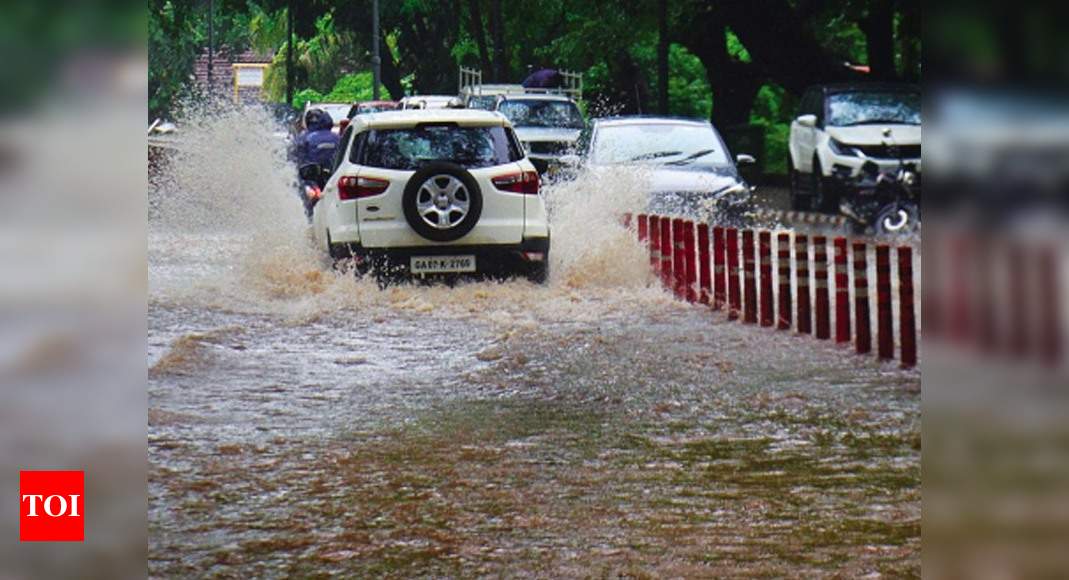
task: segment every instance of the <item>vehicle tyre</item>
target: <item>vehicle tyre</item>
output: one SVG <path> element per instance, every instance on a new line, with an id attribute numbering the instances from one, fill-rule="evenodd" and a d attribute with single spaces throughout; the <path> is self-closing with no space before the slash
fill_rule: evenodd
<path id="1" fill-rule="evenodd" d="M 814 157 L 813 164 L 813 170 L 811 178 L 811 210 L 827 213 L 837 213 L 838 207 L 838 200 L 823 174 L 822 167 L 818 158 Z"/>
<path id="2" fill-rule="evenodd" d="M 802 175 L 795 169 L 793 160 L 788 160 L 789 164 L 788 171 L 790 190 L 791 209 L 797 211 L 805 211 L 810 209 L 810 196 L 808 192 L 803 191 L 802 182 Z"/>
<path id="3" fill-rule="evenodd" d="M 327 243 L 330 257 L 335 260 L 339 260 L 351 258 L 352 254 L 349 248 L 348 244 L 336 244 L 331 241 L 329 231 L 327 233 Z"/>
<path id="4" fill-rule="evenodd" d="M 882 235 L 896 235 L 908 233 L 915 231 L 919 224 L 919 216 L 916 206 L 909 204 L 889 204 L 878 212 L 875 221 L 875 231 Z"/>
<path id="5" fill-rule="evenodd" d="M 439 242 L 448 242 L 458 240 L 471 231 L 480 218 L 483 199 L 477 182 L 467 170 L 456 164 L 445 162 L 433 162 L 418 170 L 410 179 L 403 193 L 402 206 L 406 220 L 416 233 L 428 240 Z"/>
<path id="6" fill-rule="evenodd" d="M 537 284 L 544 284 L 548 281 L 549 275 L 549 271 L 548 254 L 545 260 L 531 266 L 527 273 L 527 279 L 531 282 Z"/>

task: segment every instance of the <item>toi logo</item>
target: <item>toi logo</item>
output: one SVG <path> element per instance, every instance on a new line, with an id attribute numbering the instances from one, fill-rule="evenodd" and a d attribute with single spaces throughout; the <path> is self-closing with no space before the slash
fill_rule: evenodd
<path id="1" fill-rule="evenodd" d="M 20 471 L 20 541 L 84 541 L 84 471 Z"/>

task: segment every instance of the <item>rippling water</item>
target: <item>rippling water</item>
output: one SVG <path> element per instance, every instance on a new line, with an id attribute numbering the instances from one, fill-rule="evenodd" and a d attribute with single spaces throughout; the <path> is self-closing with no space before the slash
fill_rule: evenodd
<path id="1" fill-rule="evenodd" d="M 642 176 L 588 177 L 547 192 L 553 227 L 552 277 L 545 287 L 522 281 L 386 288 L 334 270 L 311 243 L 283 153 L 272 141 L 268 119 L 243 112 L 199 115 L 185 131 L 185 147 L 150 191 L 149 429 L 150 435 L 150 574 L 159 576 L 216 574 L 240 576 L 341 575 L 471 575 L 513 573 L 541 576 L 803 574 L 920 573 L 920 377 L 804 338 L 728 323 L 704 309 L 677 303 L 652 283 L 645 252 L 620 225 L 621 213 L 641 207 Z"/>

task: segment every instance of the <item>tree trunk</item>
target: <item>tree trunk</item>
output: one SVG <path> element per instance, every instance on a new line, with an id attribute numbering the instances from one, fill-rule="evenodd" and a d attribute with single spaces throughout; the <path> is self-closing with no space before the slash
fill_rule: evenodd
<path id="1" fill-rule="evenodd" d="M 703 65 L 713 94 L 712 121 L 720 129 L 748 123 L 753 99 L 764 81 L 753 64 L 734 61 L 728 52 L 725 23 L 718 9 L 711 5 L 692 12 L 689 19 L 690 25 L 681 39 L 688 49 L 697 56 Z"/>
<path id="2" fill-rule="evenodd" d="M 404 96 L 404 92 L 398 67 L 391 50 L 383 43 L 381 55 L 382 70 L 381 68 L 382 83 L 389 93 L 393 100 L 398 100 Z"/>
<path id="3" fill-rule="evenodd" d="M 489 76 L 494 75 L 491 64 L 487 43 L 481 9 L 481 0 L 469 0 L 469 13 L 471 21 L 472 31 L 472 35 L 475 39 L 478 48 L 480 61 L 480 70 L 485 74 Z"/>
<path id="4" fill-rule="evenodd" d="M 866 48 L 871 78 L 881 80 L 891 80 L 897 78 L 894 56 L 894 0 L 872 0 L 867 17 L 860 22 L 860 27 L 866 36 Z"/>
<path id="5" fill-rule="evenodd" d="M 507 48 L 505 44 L 504 22 L 502 12 L 502 0 L 491 0 L 491 31 L 493 38 L 493 48 L 494 52 L 493 63 L 495 66 L 494 77 L 494 81 L 501 83 L 508 82 L 508 75 Z"/>
<path id="6" fill-rule="evenodd" d="M 658 59 L 657 57 L 659 109 L 662 115 L 667 115 L 669 107 L 669 97 L 668 93 L 669 71 L 668 53 L 669 49 L 667 0 L 658 0 L 658 23 L 659 27 L 658 42 Z"/>
<path id="7" fill-rule="evenodd" d="M 723 24 L 731 28 L 748 51 L 760 75 L 781 85 L 794 94 L 799 95 L 813 83 L 857 80 L 861 75 L 845 67 L 838 56 L 827 52 L 803 24 L 787 0 L 707 0 L 703 3 L 710 11 L 716 9 Z M 703 30 L 702 18 L 689 18 L 693 34 L 711 34 L 706 26 Z"/>
<path id="8" fill-rule="evenodd" d="M 921 34 L 920 13 L 920 3 L 916 0 L 903 0 L 900 5 L 901 17 L 897 34 L 900 45 L 900 51 L 902 55 L 901 69 L 898 75 L 903 79 L 910 82 L 918 82 L 920 78 L 920 57 L 916 43 L 919 39 Z"/>

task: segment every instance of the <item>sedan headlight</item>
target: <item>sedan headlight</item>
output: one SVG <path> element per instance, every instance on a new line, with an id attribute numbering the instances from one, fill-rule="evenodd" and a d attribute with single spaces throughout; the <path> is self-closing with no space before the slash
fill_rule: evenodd
<path id="1" fill-rule="evenodd" d="M 833 138 L 829 138 L 828 144 L 831 150 L 838 155 L 845 156 L 860 157 L 860 150 L 853 146 L 845 144 Z"/>
<path id="2" fill-rule="evenodd" d="M 749 200 L 751 192 L 751 188 L 744 183 L 736 183 L 717 192 L 714 195 L 717 199 L 732 205 L 745 202 Z"/>

